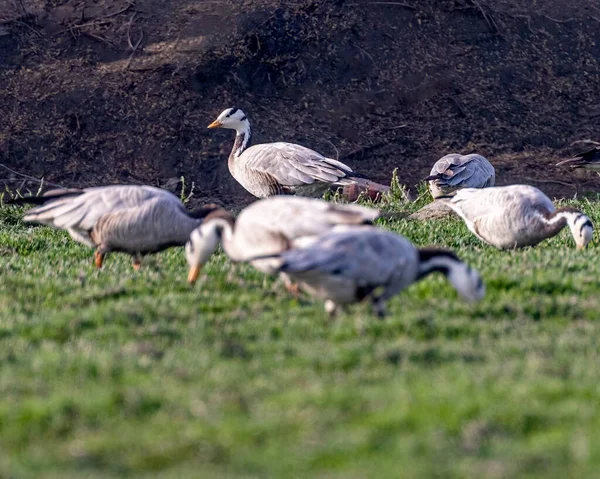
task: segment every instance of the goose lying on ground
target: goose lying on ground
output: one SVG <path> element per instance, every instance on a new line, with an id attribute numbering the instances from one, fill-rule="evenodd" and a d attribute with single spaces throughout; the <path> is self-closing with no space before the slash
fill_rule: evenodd
<path id="1" fill-rule="evenodd" d="M 31 203 L 40 205 L 25 212 L 24 221 L 43 224 L 68 231 L 74 240 L 96 249 L 94 256 L 96 267 L 101 268 L 106 253 L 113 251 L 129 253 L 134 258 L 134 268 L 139 268 L 141 256 L 163 250 L 172 246 L 183 246 L 189 239 L 190 233 L 202 223 L 203 217 L 215 208 L 211 205 L 190 213 L 176 196 L 165 190 L 148 186 L 122 185 L 114 185 L 84 189 L 52 190 L 39 197 L 20 198 L 11 202 L 15 204 Z"/>
<path id="2" fill-rule="evenodd" d="M 340 306 L 368 300 L 372 302 L 376 314 L 381 317 L 385 315 L 386 301 L 413 283 L 436 271 L 443 273 L 464 299 L 472 301 L 482 299 L 485 289 L 480 275 L 465 264 L 451 251 L 432 248 L 417 249 L 409 240 L 396 234 L 375 228 L 349 228 L 344 231 L 331 231 L 317 238 L 310 246 L 288 250 L 278 255 L 276 271 L 286 274 L 312 295 L 324 300 L 326 310 L 332 317 Z"/>
<path id="3" fill-rule="evenodd" d="M 463 189 L 456 192 L 454 196 L 441 198 L 446 204 L 462 217 L 470 231 L 483 241 L 502 249 L 510 249 L 536 245 L 545 239 L 555 236 L 567 224 L 570 229 L 578 249 L 584 249 L 593 238 L 593 224 L 587 216 L 575 208 L 567 207 L 556 209 L 550 199 L 537 188 L 526 185 L 512 185 L 508 186 L 479 189 Z"/>
<path id="4" fill-rule="evenodd" d="M 567 166 L 573 169 L 581 168 L 593 170 L 600 170 L 600 145 L 585 152 L 581 153 L 577 155 L 573 158 L 561 161 L 555 166 Z"/>
<path id="5" fill-rule="evenodd" d="M 359 225 L 370 225 L 379 214 L 377 210 L 358 205 L 336 204 L 317 199 L 283 196 L 276 196 L 255 202 L 243 210 L 236 220 L 229 212 L 222 209 L 216 210 L 207 215 L 202 225 L 191 233 L 190 240 L 186 246 L 186 255 L 190 269 L 188 279 L 192 285 L 197 279 L 201 269 L 215 250 L 220 241 L 225 252 L 233 262 L 244 262 L 256 257 L 276 254 L 302 244 L 307 244 L 317 236 L 333 229 Z M 254 267 L 266 273 L 274 273 L 270 259 L 251 261 Z"/>
<path id="6" fill-rule="evenodd" d="M 482 156 L 477 154 L 462 155 L 460 154 L 450 154 L 443 157 L 434 164 L 429 176 L 425 180 L 429 182 L 429 187 L 433 198 L 448 194 L 460 188 L 483 188 L 490 187 L 495 185 L 495 172 L 494 168 L 488 160 Z"/>
<path id="7" fill-rule="evenodd" d="M 244 112 L 236 108 L 228 108 L 221 113 L 215 121 L 207 127 L 232 129 L 236 131 L 236 137 L 228 162 L 229 170 L 234 178 L 250 193 L 259 198 L 265 198 L 270 196 L 296 194 L 301 196 L 320 197 L 329 187 L 355 185 L 370 197 L 376 198 L 379 193 L 389 191 L 389 187 L 358 177 L 351 168 L 339 161 L 325 157 L 318 152 L 297 144 L 282 142 L 261 144 L 249 147 L 251 136 L 250 124 Z"/>

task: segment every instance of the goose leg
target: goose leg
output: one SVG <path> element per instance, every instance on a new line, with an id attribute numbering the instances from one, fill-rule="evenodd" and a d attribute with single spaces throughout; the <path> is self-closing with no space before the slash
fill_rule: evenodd
<path id="1" fill-rule="evenodd" d="M 132 256 L 133 262 L 133 269 L 138 272 L 141 266 L 141 261 L 142 259 L 140 254 L 138 253 L 137 253 Z"/>
<path id="2" fill-rule="evenodd" d="M 99 246 L 98 246 L 94 253 L 94 263 L 97 269 L 98 269 L 102 268 L 105 255 L 105 250 Z"/>
<path id="3" fill-rule="evenodd" d="M 294 283 L 288 275 L 283 273 L 279 276 L 283 279 L 284 285 L 288 292 L 290 292 L 295 299 L 298 299 L 300 295 L 300 288 L 298 283 Z"/>
<path id="4" fill-rule="evenodd" d="M 377 317 L 382 320 L 385 318 L 386 312 L 386 304 L 385 299 L 380 296 L 379 297 L 373 298 L 372 305 L 373 305 L 373 309 Z"/>

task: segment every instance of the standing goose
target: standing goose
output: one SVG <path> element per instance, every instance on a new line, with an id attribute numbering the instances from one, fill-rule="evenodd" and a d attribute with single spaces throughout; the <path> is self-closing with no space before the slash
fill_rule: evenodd
<path id="1" fill-rule="evenodd" d="M 188 212 L 176 196 L 165 190 L 148 186 L 122 185 L 115 185 L 83 189 L 52 190 L 39 197 L 22 198 L 12 201 L 13 204 L 31 203 L 40 205 L 25 212 L 24 221 L 43 224 L 68 231 L 72 238 L 76 241 L 96 249 L 94 256 L 96 267 L 101 268 L 105 254 L 111 251 L 129 252 L 134 259 L 134 268 L 139 268 L 141 255 L 157 252 L 172 246 L 183 246 L 188 240 L 191 232 L 201 224 L 204 216 L 215 208 L 211 206 L 202 208 L 195 212 Z"/>
<path id="2" fill-rule="evenodd" d="M 599 171 L 600 169 L 600 145 L 593 147 L 592 149 L 577 155 L 573 158 L 561 161 L 556 166 L 564 165 L 572 168 L 573 169 L 581 168 Z"/>
<path id="3" fill-rule="evenodd" d="M 551 200 L 537 188 L 527 185 L 513 185 L 481 189 L 464 189 L 457 191 L 454 196 L 444 198 L 444 203 L 454 210 L 465 222 L 470 231 L 483 241 L 502 249 L 510 249 L 536 245 L 545 239 L 555 236 L 565 225 L 569 226 L 578 249 L 584 249 L 593 238 L 593 225 L 589 218 L 577 209 L 571 207 L 555 208 Z"/>
<path id="4" fill-rule="evenodd" d="M 429 182 L 429 188 L 434 199 L 440 196 L 446 195 L 460 188 L 483 188 L 495 186 L 495 171 L 493 166 L 487 159 L 480 155 L 474 154 L 463 155 L 459 154 L 448 154 L 436 162 L 431 170 L 430 175 L 425 180 Z"/>
<path id="5" fill-rule="evenodd" d="M 207 215 L 202 225 L 191 233 L 190 240 L 186 246 L 186 255 L 190 269 L 188 279 L 192 285 L 197 279 L 201 269 L 215 250 L 220 241 L 225 252 L 233 262 L 246 262 L 256 257 L 278 254 L 293 247 L 310 243 L 315 237 L 333 229 L 359 225 L 370 225 L 379 214 L 378 210 L 356 205 L 344 205 L 331 203 L 317 199 L 283 196 L 276 196 L 255 202 L 243 210 L 236 220 L 229 212 L 222 209 L 214 211 Z M 251 261 L 254 267 L 266 273 L 274 273 L 270 259 Z"/>
<path id="6" fill-rule="evenodd" d="M 475 301 L 484 297 L 485 289 L 480 275 L 465 264 L 451 251 L 432 248 L 417 249 L 411 242 L 402 236 L 375 228 L 349 228 L 340 232 L 332 231 L 320 236 L 311 246 L 282 252 L 278 257 L 277 271 L 288 275 L 309 293 L 325 301 L 325 309 L 332 317 L 337 311 L 339 306 L 360 302 L 368 298 L 372 303 L 378 317 L 384 317 L 387 300 L 415 282 L 436 271 L 443 273 L 460 295 L 466 300 Z"/>
<path id="7" fill-rule="evenodd" d="M 390 191 L 387 187 L 356 176 L 351 168 L 339 161 L 325 157 L 318 152 L 297 144 L 282 142 L 261 144 L 249 147 L 251 136 L 250 124 L 244 112 L 236 108 L 228 108 L 221 113 L 215 121 L 207 127 L 232 129 L 236 131 L 236 138 L 228 162 L 230 174 L 249 192 L 260 199 L 276 195 L 296 195 L 314 197 L 321 196 L 330 186 L 344 186 L 355 185 L 369 196 L 375 199 L 379 193 Z"/>

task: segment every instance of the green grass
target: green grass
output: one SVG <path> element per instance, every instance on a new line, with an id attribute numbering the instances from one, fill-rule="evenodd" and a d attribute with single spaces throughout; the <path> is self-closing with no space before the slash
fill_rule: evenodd
<path id="1" fill-rule="evenodd" d="M 134 272 L 126 255 L 109 255 L 102 271 L 94 271 L 91 250 L 72 242 L 64 232 L 21 224 L 14 208 L 0 210 L 0 477 L 94 478 L 119 477 L 325 477 L 329 478 L 402 477 L 478 478 L 485 477 L 595 477 L 600 469 L 600 374 L 598 345 L 600 341 L 600 250 L 595 243 L 585 252 L 577 252 L 567 230 L 536 248 L 504 253 L 482 244 L 457 220 L 423 223 L 396 221 L 382 225 L 405 235 L 419 245 L 434 244 L 456 248 L 460 256 L 480 270 L 487 284 L 487 298 L 475 305 L 465 304 L 440 276 L 430 277 L 391 300 L 385 322 L 371 316 L 368 304 L 355 307 L 329 324 L 320 302 L 293 299 L 271 279 L 243 265 L 231 284 L 226 280 L 231 266 L 220 253 L 205 268 L 206 277 L 192 289 L 187 284 L 183 250 L 172 250 L 147 260 L 139 273 Z M 600 202 L 574 202 L 600 224 Z"/>

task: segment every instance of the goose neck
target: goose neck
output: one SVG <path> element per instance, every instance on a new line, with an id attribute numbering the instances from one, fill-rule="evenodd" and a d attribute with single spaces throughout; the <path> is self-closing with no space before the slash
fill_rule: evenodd
<path id="1" fill-rule="evenodd" d="M 236 130 L 236 136 L 234 144 L 232 151 L 232 156 L 236 158 L 240 156 L 246 148 L 250 145 L 251 133 L 250 125 L 247 119 L 242 122 L 242 124 Z"/>
<path id="2" fill-rule="evenodd" d="M 453 270 L 460 264 L 463 264 L 454 254 L 448 251 L 431 248 L 419 249 L 419 263 L 417 281 L 435 272 L 439 272 L 445 276 L 448 277 Z"/>

